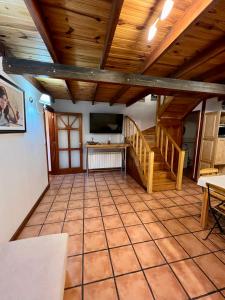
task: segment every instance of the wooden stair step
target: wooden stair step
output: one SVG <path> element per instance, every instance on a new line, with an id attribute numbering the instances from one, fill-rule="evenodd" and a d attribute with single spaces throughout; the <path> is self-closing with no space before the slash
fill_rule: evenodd
<path id="1" fill-rule="evenodd" d="M 176 183 L 175 181 L 171 179 L 168 179 L 164 178 L 166 179 L 154 180 L 153 181 L 153 191 L 160 191 L 171 190 L 176 189 Z"/>
<path id="2" fill-rule="evenodd" d="M 157 170 L 166 170 L 167 168 L 166 164 L 163 162 L 157 162 L 157 160 L 154 164 L 154 168 L 155 172 Z"/>
<path id="3" fill-rule="evenodd" d="M 164 179 L 168 178 L 166 179 L 171 179 L 171 172 L 168 170 L 158 170 L 160 171 L 155 171 L 153 175 L 154 180 L 158 179 L 159 180 Z"/>

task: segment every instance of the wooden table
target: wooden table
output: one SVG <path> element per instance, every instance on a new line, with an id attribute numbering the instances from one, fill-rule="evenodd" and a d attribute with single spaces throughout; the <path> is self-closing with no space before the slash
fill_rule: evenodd
<path id="1" fill-rule="evenodd" d="M 203 176 L 199 177 L 198 182 L 197 184 L 202 187 L 204 188 L 204 192 L 203 201 L 202 205 L 200 222 L 203 229 L 204 229 L 207 227 L 208 221 L 208 215 L 209 207 L 208 194 L 207 185 L 205 184 L 209 183 L 213 184 L 219 187 L 225 188 L 225 175 L 217 175 L 213 176 L 209 175 L 211 176 Z"/>
<path id="2" fill-rule="evenodd" d="M 112 143 L 110 144 L 86 144 L 87 151 L 86 156 L 86 166 L 87 176 L 89 173 L 89 166 L 88 161 L 89 151 L 90 149 L 95 150 L 107 150 L 105 151 L 112 150 L 120 150 L 122 154 L 124 165 L 124 172 L 126 175 L 126 165 L 127 149 L 129 146 L 129 144 L 123 143 Z M 121 170 L 122 170 L 123 165 L 122 163 Z"/>

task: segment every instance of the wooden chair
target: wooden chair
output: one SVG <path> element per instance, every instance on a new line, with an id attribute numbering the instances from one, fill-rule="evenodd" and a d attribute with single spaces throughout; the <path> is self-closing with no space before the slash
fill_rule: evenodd
<path id="1" fill-rule="evenodd" d="M 219 171 L 217 168 L 203 168 L 205 169 L 201 169 L 199 173 L 200 176 L 215 175 L 217 175 Z M 203 193 L 204 192 L 204 188 L 202 188 Z"/>
<path id="2" fill-rule="evenodd" d="M 225 217 L 225 189 L 217 186 L 213 184 L 207 183 L 208 194 L 209 206 L 211 212 L 215 220 L 213 227 L 212 227 L 204 240 L 206 240 L 212 232 L 216 226 L 217 224 L 220 231 L 223 235 L 224 231 L 220 223 L 219 222 L 221 218 L 221 217 Z M 219 201 L 217 204 L 213 205 L 212 201 L 212 197 Z"/>
<path id="3" fill-rule="evenodd" d="M 210 175 L 214 175 L 218 174 L 219 170 L 216 168 L 204 168 L 206 169 L 201 169 L 199 174 L 201 175 L 199 176 Z"/>

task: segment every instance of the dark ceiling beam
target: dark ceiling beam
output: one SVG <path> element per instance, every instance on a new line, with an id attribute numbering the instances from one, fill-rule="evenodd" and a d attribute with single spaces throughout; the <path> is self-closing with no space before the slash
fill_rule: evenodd
<path id="1" fill-rule="evenodd" d="M 58 54 L 54 47 L 54 44 L 49 33 L 47 28 L 47 24 L 43 16 L 40 5 L 40 1 L 36 0 L 24 0 L 25 3 L 34 22 L 37 28 L 37 29 L 41 36 L 50 54 L 53 61 L 53 62 L 58 63 L 62 63 Z M 68 94 L 71 99 L 72 102 L 75 103 L 75 98 L 74 100 L 73 94 L 67 81 L 65 81 L 66 87 Z"/>
<path id="2" fill-rule="evenodd" d="M 162 41 L 158 47 L 154 50 L 146 60 L 143 67 L 141 71 L 141 74 L 147 74 L 153 64 L 172 46 L 177 39 L 201 14 L 204 10 L 208 8 L 209 5 L 213 3 L 214 0 L 195 0 L 193 4 L 187 9 L 183 17 L 178 20 L 171 28 L 171 29 L 164 39 Z M 122 87 L 111 101 L 111 103 L 113 103 L 123 95 L 129 88 L 128 88 L 122 92 Z M 131 102 L 133 101 L 132 99 Z"/>
<path id="3" fill-rule="evenodd" d="M 214 96 L 225 95 L 225 85 L 221 84 L 201 82 L 196 81 L 184 80 L 169 78 L 154 77 L 145 75 L 125 73 L 106 70 L 102 70 L 91 68 L 86 68 L 60 64 L 49 63 L 29 60 L 15 58 L 3 57 L 3 69 L 6 73 L 22 75 L 27 74 L 35 76 L 47 76 L 51 78 L 65 79 L 69 79 L 86 82 L 105 83 L 120 85 L 144 87 L 150 88 L 152 93 L 160 95 L 166 95 L 169 93 L 178 93 L 176 92 L 195 94 L 200 94 Z"/>
<path id="4" fill-rule="evenodd" d="M 48 93 L 44 87 L 40 84 L 36 78 L 29 76 L 24 76 L 24 78 L 28 81 L 38 90 L 42 93 Z M 11 56 L 11 57 L 13 56 L 11 52 L 5 45 L 0 42 L 0 56 L 4 57 L 5 56 Z"/>
<path id="5" fill-rule="evenodd" d="M 104 47 L 102 53 L 102 55 L 100 61 L 100 69 L 104 69 L 111 47 L 114 36 L 119 19 L 119 18 L 124 1 L 125 0 L 113 0 L 112 7 L 109 20 L 108 19 L 108 23 L 106 35 L 104 43 Z M 97 84 L 96 86 L 92 103 L 94 105 L 95 100 L 98 90 L 99 86 Z"/>

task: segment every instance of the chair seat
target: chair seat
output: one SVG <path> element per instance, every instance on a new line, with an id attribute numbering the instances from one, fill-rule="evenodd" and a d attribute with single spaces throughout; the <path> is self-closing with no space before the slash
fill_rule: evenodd
<path id="1" fill-rule="evenodd" d="M 221 204 L 223 205 L 218 205 L 212 208 L 213 209 L 218 212 L 224 216 L 225 216 L 225 204 Z"/>

